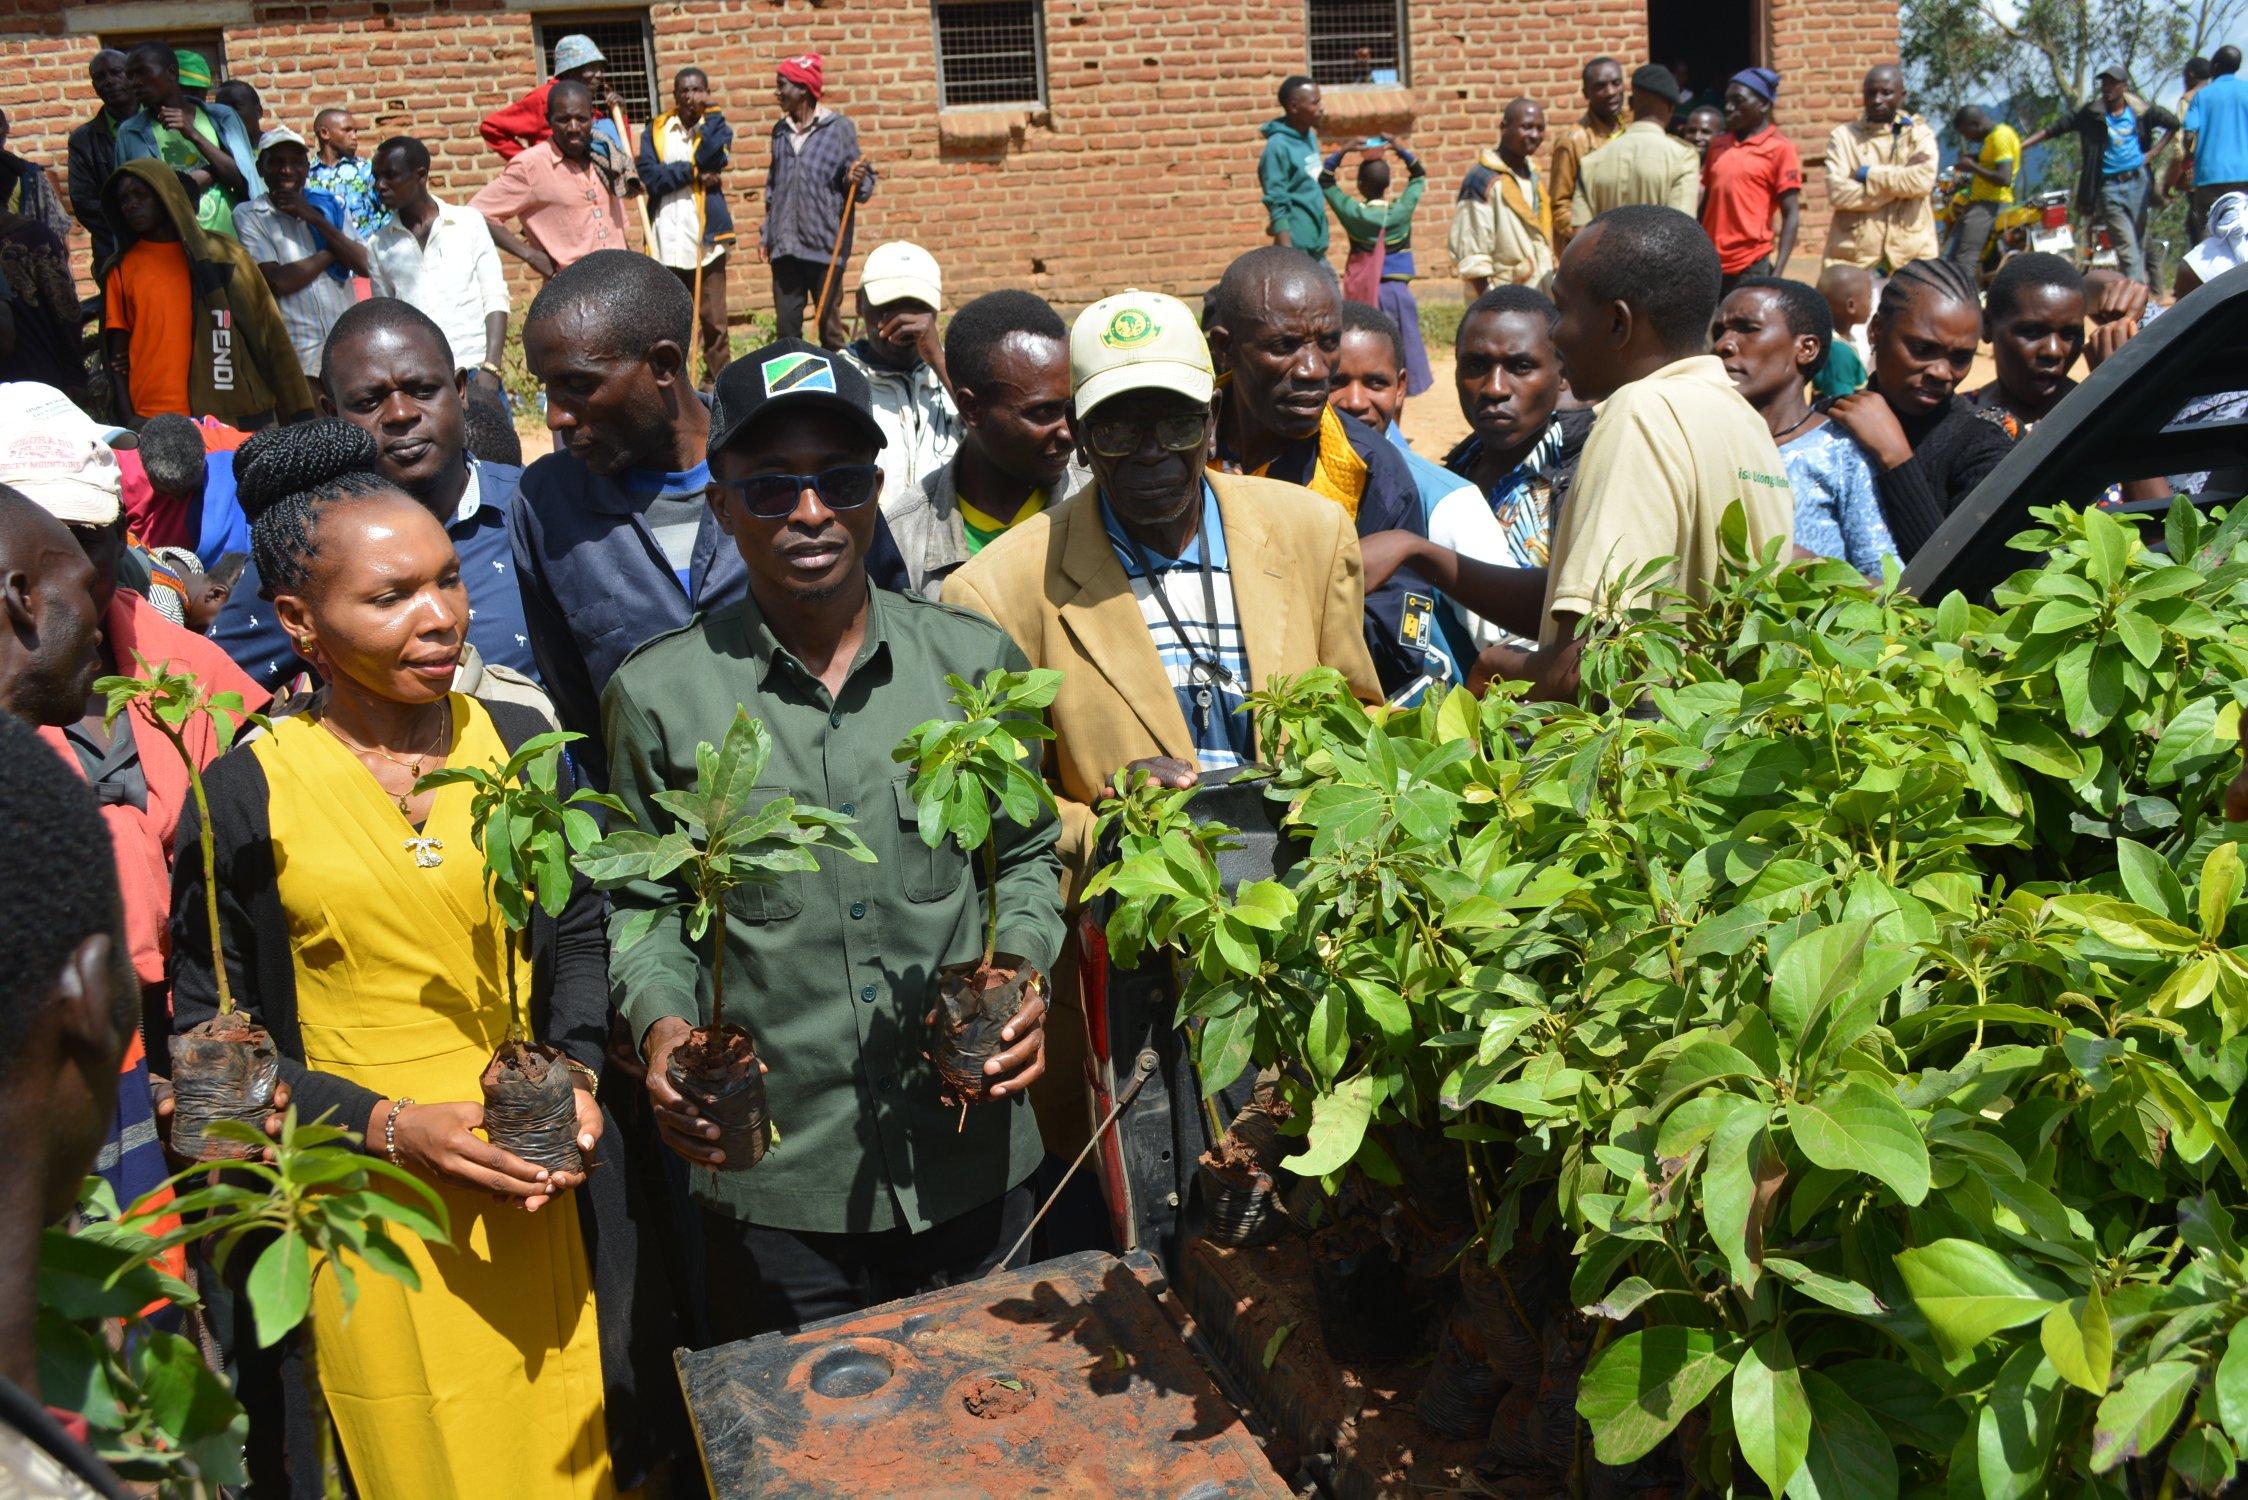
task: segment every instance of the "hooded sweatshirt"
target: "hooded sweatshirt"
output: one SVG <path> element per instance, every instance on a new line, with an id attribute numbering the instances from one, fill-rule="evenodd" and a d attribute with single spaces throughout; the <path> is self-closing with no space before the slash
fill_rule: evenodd
<path id="1" fill-rule="evenodd" d="M 1260 128 L 1266 142 L 1258 171 L 1263 201 L 1268 214 L 1268 233 L 1284 234 L 1295 247 L 1313 254 L 1325 254 L 1329 241 L 1329 222 L 1320 180 L 1322 165 L 1316 133 L 1292 128 L 1284 118 L 1275 118 Z"/>
<path id="2" fill-rule="evenodd" d="M 271 292 L 251 255 L 234 239 L 205 231 L 175 171 L 160 159 L 144 158 L 122 163 L 103 189 L 103 204 L 112 224 L 124 224 L 115 199 L 120 176 L 131 173 L 154 191 L 179 234 L 188 265 L 196 332 L 189 368 L 188 397 L 191 417 L 213 416 L 232 422 L 273 413 L 285 418 L 313 410 L 313 397 Z M 119 256 L 135 242 L 129 232 L 119 228 Z"/>

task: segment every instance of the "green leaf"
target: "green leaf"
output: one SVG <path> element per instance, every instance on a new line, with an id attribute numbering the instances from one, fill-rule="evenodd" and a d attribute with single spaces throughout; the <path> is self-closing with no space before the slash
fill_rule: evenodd
<path id="1" fill-rule="evenodd" d="M 1356 1156 L 1371 1116 L 1374 1102 L 1375 1075 L 1363 1071 L 1338 1083 L 1333 1093 L 1315 1097 L 1305 1151 L 1283 1160 L 1283 1165 L 1303 1176 L 1323 1176 L 1341 1169 Z"/>
<path id="2" fill-rule="evenodd" d="M 2213 1381 L 2213 1394 L 2220 1421 L 2236 1446 L 2248 1448 L 2248 1319 L 2234 1324 L 2228 1335 L 2224 1351 L 2216 1366 Z"/>
<path id="3" fill-rule="evenodd" d="M 2091 1457 L 2093 1472 L 2105 1473 L 2129 1459 L 2149 1454 L 2166 1438 L 2192 1392 L 2198 1373 L 2198 1365 L 2186 1360 L 2165 1360 L 2130 1373 L 2116 1390 L 2100 1402 L 2095 1419 Z"/>
<path id="4" fill-rule="evenodd" d="M 1704 1096 L 1725 1102 L 1710 1141 L 1702 1178 L 1702 1213 L 1709 1233 L 1725 1257 L 1733 1282 L 1753 1291 L 1759 1278 L 1763 1244 L 1762 1209 L 1769 1207 L 1769 1194 L 1760 1196 L 1759 1185 L 1784 1171 L 1770 1152 L 1765 1130 L 1770 1111 L 1758 1102 L 1738 1095 Z"/>
<path id="5" fill-rule="evenodd" d="M 1816 1371 L 1805 1371 L 1802 1379 L 1811 1410 L 1810 1440 L 1803 1465 L 1786 1489 L 1787 1500 L 1892 1500 L 1899 1492 L 1899 1473 L 1893 1443 L 1880 1424 L 1835 1380 Z"/>
<path id="6" fill-rule="evenodd" d="M 1742 1347 L 1735 1341 L 1720 1345 L 1716 1334 L 1706 1329 L 1661 1325 L 1625 1335 L 1597 1353 L 1583 1372 L 1575 1409 L 1593 1428 L 1595 1455 L 1606 1465 L 1628 1465 L 1652 1451 L 1688 1413 L 1699 1407 L 1732 1372 Z"/>
<path id="7" fill-rule="evenodd" d="M 2213 943 L 2221 938 L 2228 918 L 2238 897 L 2242 883 L 2243 871 L 2238 845 L 2227 841 L 2213 849 L 2204 860 L 2201 873 L 2198 906 L 2202 935 Z"/>
<path id="8" fill-rule="evenodd" d="M 2040 1323 L 2040 1342 L 2046 1356 L 2062 1379 L 2096 1396 L 2104 1396 L 2109 1388 L 2114 1349 L 2107 1308 L 2096 1286 L 2086 1296 L 2053 1308 Z"/>
<path id="9" fill-rule="evenodd" d="M 1789 1105 L 1788 1118 L 1793 1140 L 1813 1164 L 1835 1170 L 1861 1172 L 1879 1179 L 1909 1205 L 1917 1205 L 1926 1197 L 1930 1184 L 1930 1165 L 1926 1142 L 1909 1113 L 1891 1096 L 1854 1077 L 1837 1089 L 1828 1089 L 1812 1100 L 1798 1099 Z"/>
<path id="10" fill-rule="evenodd" d="M 2038 1319 L 2063 1299 L 2051 1286 L 2025 1276 L 1995 1251 L 1974 1241 L 1947 1238 L 1901 1252 L 1894 1258 L 1897 1269 L 1947 1359 L 1963 1356 L 1991 1334 Z"/>
<path id="11" fill-rule="evenodd" d="M 1632 1276 L 1616 1284 L 1598 1302 L 1581 1309 L 1586 1315 L 1619 1322 L 1628 1317 L 1639 1307 L 1658 1293 L 1655 1287 L 1643 1277 Z"/>
<path id="12" fill-rule="evenodd" d="M 1229 1012 L 1212 1017 L 1204 1026 L 1196 1057 L 1205 1097 L 1230 1086 L 1249 1067 L 1257 1025 L 1257 1013 L 1253 1005 L 1237 1003 Z"/>
<path id="13" fill-rule="evenodd" d="M 1794 1055 L 1801 1056 L 1814 1027 L 1827 1010 L 1850 992 L 1873 924 L 1859 919 L 1822 928 L 1794 941 L 1773 962 L 1767 1010 L 1776 1028 L 1793 1046 Z"/>
<path id="14" fill-rule="evenodd" d="M 302 1322 L 308 1310 L 311 1288 L 311 1267 L 307 1245 L 293 1233 L 284 1233 L 267 1246 L 253 1265 L 246 1284 L 246 1293 L 251 1305 L 259 1348 L 271 1347 Z"/>
<path id="15" fill-rule="evenodd" d="M 1735 1437 L 1742 1456 L 1774 1495 L 1782 1493 L 1806 1460 L 1810 1445 L 1811 1409 L 1792 1347 L 1784 1331 L 1774 1327 L 1755 1340 L 1742 1354 L 1733 1372 L 1731 1404 Z"/>
<path id="16" fill-rule="evenodd" d="M 2024 1500 L 2043 1493 L 2057 1437 L 2062 1392 L 2060 1379 L 2037 1346 L 2025 1344 L 2017 1348 L 2000 1368 L 1989 1396 L 1977 1411 L 1974 1441 L 1978 1475 L 1984 1500 Z"/>
<path id="17" fill-rule="evenodd" d="M 1272 1369 L 1281 1349 L 1295 1330 L 1296 1325 L 1292 1322 L 1284 1322 L 1277 1327 L 1265 1343 L 1261 1356 L 1261 1367 L 1268 1371 Z"/>
<path id="18" fill-rule="evenodd" d="M 1857 1282 L 1829 1275 L 1789 1258 L 1769 1256 L 1764 1260 L 1764 1268 L 1787 1281 L 1806 1296 L 1829 1307 L 1866 1317 L 1878 1317 L 1888 1310 L 1871 1290 Z"/>
<path id="19" fill-rule="evenodd" d="M 2233 1476 L 2238 1461 L 2234 1447 L 2215 1426 L 2203 1424 L 2191 1427 L 2178 1438 L 2168 1454 L 2169 1468 L 2199 1491 L 2214 1494 Z"/>

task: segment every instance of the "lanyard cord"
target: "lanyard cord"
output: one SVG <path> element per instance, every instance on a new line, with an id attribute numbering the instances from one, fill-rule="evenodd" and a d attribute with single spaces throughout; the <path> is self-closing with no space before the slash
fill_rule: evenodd
<path id="1" fill-rule="evenodd" d="M 1162 576 L 1155 566 L 1151 555 L 1127 532 L 1123 536 L 1136 564 L 1147 579 L 1159 608 L 1195 667 L 1210 684 L 1232 686 L 1232 674 L 1223 666 L 1220 626 L 1216 618 L 1214 583 L 1207 538 L 1198 538 L 1200 549 L 1198 562 L 1206 608 L 1206 622 L 1211 640 L 1207 651 L 1188 633 L 1167 599 Z"/>

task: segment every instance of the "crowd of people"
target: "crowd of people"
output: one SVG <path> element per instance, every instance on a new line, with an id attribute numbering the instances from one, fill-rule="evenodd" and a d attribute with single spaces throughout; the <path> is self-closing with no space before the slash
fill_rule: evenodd
<path id="1" fill-rule="evenodd" d="M 105 358 L 91 381 L 50 265 L 19 278 L 16 245 L 59 246 L 41 173 L 10 179 L 0 237 L 13 317 L 0 349 L 0 810 L 23 841 L 6 865 L 0 1111 L 14 1145 L 0 1181 L 18 1208 L 0 1245 L 0 1469 L 62 1495 L 127 1493 L 39 1402 L 28 1336 L 38 1227 L 63 1215 L 89 1166 L 131 1202 L 165 1177 L 170 1038 L 216 1013 L 211 915 L 235 997 L 274 1037 L 289 1098 L 441 1192 L 453 1242 L 406 1247 L 419 1284 L 362 1278 L 355 1312 L 322 1280 L 306 1345 L 258 1346 L 243 1298 L 209 1298 L 211 1333 L 246 1403 L 257 1493 L 317 1490 L 314 1398 L 334 1417 L 342 1462 L 366 1496 L 606 1495 L 638 1486 L 686 1451 L 669 1351 L 780 1330 L 987 1273 L 1023 1251 L 1037 1206 L 1091 1131 L 1073 916 L 1096 860 L 1095 808 L 1138 773 L 1177 788 L 1259 757 L 1249 695 L 1275 676 L 1331 667 L 1369 704 L 1453 682 L 1575 700 L 1584 624 L 1712 586 L 1735 507 L 1751 544 L 1846 560 L 1872 579 L 1913 556 L 2014 443 L 2157 312 L 2142 280 L 2022 253 L 1981 284 L 1980 246 L 2028 143 L 1975 107 L 1956 115 L 1974 185 L 1947 250 L 1930 212 L 1940 152 L 1892 63 L 1867 72 L 1862 118 L 1834 128 L 1825 164 L 1832 215 L 1817 285 L 1787 277 L 1800 226 L 1801 162 L 1773 121 L 1782 78 L 1746 67 L 1712 108 L 1663 67 L 1595 59 L 1541 174 L 1547 105 L 1516 98 L 1457 187 L 1448 246 L 1469 295 L 1449 364 L 1467 436 L 1441 457 L 1412 450 L 1400 418 L 1435 378 L 1414 298 L 1413 220 L 1430 164 L 1393 140 L 1324 148 L 1318 85 L 1286 80 L 1258 170 L 1270 241 L 1235 257 L 1201 303 L 1122 288 L 1069 317 L 1023 288 L 948 307 L 939 256 L 901 239 L 853 255 L 852 217 L 878 184 L 812 53 L 779 62 L 758 255 L 770 268 L 781 327 L 765 346 L 731 357 L 730 129 L 695 67 L 635 139 L 584 36 L 557 45 L 554 76 L 482 122 L 501 169 L 464 205 L 432 196 L 428 144 L 392 136 L 363 158 L 350 110 L 320 109 L 306 140 L 244 85 L 222 100 L 201 58 L 150 43 L 91 64 L 100 111 L 71 137 L 68 200 L 96 246 Z M 736 893 L 721 916 L 730 1012 L 755 1035 L 782 1141 L 752 1172 L 726 1172 L 717 1120 L 672 1083 L 666 1063 L 709 1013 L 714 964 L 651 879 L 539 913 L 519 951 L 485 888 L 464 786 L 425 788 L 429 772 L 498 761 L 548 727 L 573 732 L 572 770 L 657 834 L 741 707 L 772 739 L 758 791 L 836 810 L 874 853 Z M 949 713 L 946 677 L 1056 668 L 1043 770 L 1058 811 L 1004 828 L 989 890 L 956 843 L 930 846 L 892 750 L 913 725 Z M 537 1168 L 484 1138 L 478 1079 L 520 987 L 574 1074 L 586 1173 Z M 1047 976 L 986 1065 L 988 1101 L 955 1109 L 930 1071 L 932 975 L 981 952 L 988 895 L 997 970 Z M 2248 256 L 2248 99 L 2223 48 L 2181 122 L 2210 233 L 2187 263 L 2206 282 Z M 104 718 L 94 679 L 171 667 L 272 717 L 231 752 L 196 737 L 208 814 L 155 725 Z M 2081 117 L 2090 205 L 2122 237 L 2171 136 L 2119 75 Z M 554 445 L 526 466 L 498 378 L 512 323 L 501 253 L 542 279 L 516 333 Z M 1039 1226 L 1033 1254 L 1103 1241 L 1082 1179 Z M 1997 379 L 1962 390 L 1986 340 Z"/>

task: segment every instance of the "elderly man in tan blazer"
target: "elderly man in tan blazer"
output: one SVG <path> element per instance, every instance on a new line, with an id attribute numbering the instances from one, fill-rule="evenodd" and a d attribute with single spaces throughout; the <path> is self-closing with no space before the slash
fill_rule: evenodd
<path id="1" fill-rule="evenodd" d="M 944 602 L 983 613 L 1001 625 L 1037 667 L 1062 669 L 1065 680 L 1048 714 L 1055 734 L 1046 767 L 1060 802 L 1065 883 L 1072 894 L 1091 873 L 1094 806 L 1129 769 L 1144 768 L 1172 786 L 1255 759 L 1258 749 L 1244 699 L 1270 677 L 1331 665 L 1369 702 L 1380 696 L 1362 630 L 1363 570 L 1351 520 L 1338 506 L 1294 484 L 1208 472 L 1214 370 L 1196 318 L 1176 298 L 1134 291 L 1098 301 L 1079 315 L 1071 334 L 1073 406 L 1079 449 L 1095 480 L 988 545 L 943 584 Z M 1071 948 L 1056 965 L 1056 1008 L 1071 1012 L 1049 1026 L 1047 1082 L 1033 1090 L 1049 1150 L 1067 1157 L 1087 1138 L 1082 1038 Z"/>

